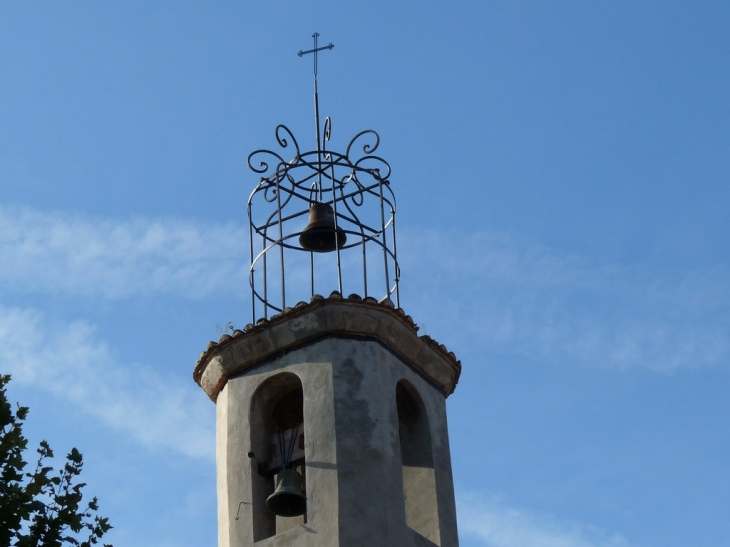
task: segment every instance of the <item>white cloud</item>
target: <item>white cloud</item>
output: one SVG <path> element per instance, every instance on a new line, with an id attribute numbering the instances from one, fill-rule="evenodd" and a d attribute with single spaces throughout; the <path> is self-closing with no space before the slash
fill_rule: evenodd
<path id="1" fill-rule="evenodd" d="M 457 339 L 460 346 L 489 348 L 517 352 L 546 361 L 566 361 L 597 366 L 640 367 L 665 372 L 681 368 L 724 364 L 730 359 L 730 273 L 716 270 L 663 271 L 647 265 L 595 264 L 584 257 L 562 254 L 533 242 L 498 233 L 486 232 L 464 235 L 427 232 L 415 235 L 405 231 L 401 256 L 403 293 L 419 295 L 412 304 L 407 297 L 402 303 L 408 312 L 426 322 L 428 333 L 440 337 L 439 331 Z M 415 276 L 408 272 L 424 272 L 431 274 Z"/>
<path id="2" fill-rule="evenodd" d="M 646 368 L 661 371 L 724 364 L 730 357 L 730 272 L 707 269 L 661 271 L 648 265 L 598 264 L 578 255 L 560 253 L 537 243 L 501 233 L 485 231 L 469 234 L 400 231 L 403 307 L 420 321 L 427 323 L 427 333 L 470 347 L 478 345 L 516 352 L 547 361 L 566 361 L 597 366 Z M 236 288 L 235 295 L 245 283 L 247 235 L 242 225 L 142 219 L 119 221 L 65 213 L 46 213 L 24 208 L 0 207 L 0 286 L 4 290 L 115 298 L 169 294 L 185 298 L 199 298 Z M 288 264 L 287 291 L 288 305 L 309 297 L 304 265 Z M 361 273 L 347 266 L 344 292 L 360 292 Z M 318 276 L 317 292 L 327 294 L 338 285 L 325 271 Z M 275 279 L 269 293 L 279 294 Z"/>
<path id="3" fill-rule="evenodd" d="M 246 295 L 249 260 L 249 237 L 244 218 L 240 224 L 195 222 L 173 219 L 142 219 L 124 220 L 101 218 L 66 212 L 44 212 L 22 207 L 0 207 L 0 290 L 22 293 L 34 292 L 115 299 L 168 294 L 179 297 L 199 299 L 217 293 Z M 286 251 L 287 306 L 310 298 L 309 256 L 301 253 Z M 326 295 L 338 288 L 334 255 L 315 256 L 317 272 L 315 291 Z M 358 256 L 355 252 L 343 260 L 344 293 L 362 292 L 362 274 Z M 269 253 L 269 296 L 276 306 L 280 304 L 279 253 Z M 384 293 L 384 283 L 375 284 L 372 279 L 370 290 L 380 298 Z M 256 283 L 260 292 L 263 269 L 260 262 L 256 270 Z"/>
<path id="4" fill-rule="evenodd" d="M 495 497 L 485 500 L 470 493 L 457 498 L 459 532 L 462 538 L 473 540 L 469 545 L 490 547 L 632 547 L 622 535 L 605 532 L 596 527 L 559 519 L 554 516 L 533 513 L 520 508 L 510 507 Z"/>
<path id="5" fill-rule="evenodd" d="M 202 224 L 170 219 L 158 220 L 141 219 L 115 220 L 70 213 L 48 213 L 20 207 L 0 207 L 0 285 L 6 290 L 51 292 L 118 298 L 138 294 L 169 293 L 186 297 L 197 298 L 235 286 L 244 283 L 248 236 L 241 225 L 216 223 Z"/>
<path id="6" fill-rule="evenodd" d="M 109 426 L 125 432 L 145 445 L 169 448 L 191 457 L 212 460 L 214 456 L 214 431 L 213 406 L 187 378 L 164 377 L 148 368 L 124 366 L 116 361 L 107 345 L 97 338 L 93 326 L 83 321 L 77 321 L 67 325 L 48 322 L 40 312 L 29 309 L 6 308 L 0 305 L 0 370 L 13 376 L 14 382 L 24 383 L 69 401 Z"/>

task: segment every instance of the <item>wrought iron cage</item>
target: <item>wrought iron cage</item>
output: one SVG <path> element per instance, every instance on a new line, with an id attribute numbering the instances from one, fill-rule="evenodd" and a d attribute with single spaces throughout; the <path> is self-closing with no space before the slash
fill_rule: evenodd
<path id="1" fill-rule="evenodd" d="M 380 136 L 374 130 L 365 130 L 354 136 L 343 153 L 327 150 L 332 128 L 331 120 L 326 118 L 316 151 L 302 152 L 292 132 L 285 125 L 278 125 L 274 133 L 281 152 L 262 149 L 252 152 L 248 158 L 248 166 L 262 177 L 248 199 L 250 258 L 249 280 L 252 296 L 252 313 L 253 321 L 282 311 L 306 295 L 327 294 L 332 291 L 361 292 L 362 296 L 393 300 L 399 306 L 398 284 L 400 275 L 396 249 L 395 198 L 390 185 L 391 166 L 375 153 L 380 143 Z M 330 229 L 337 235 L 331 252 L 320 252 L 306 244 L 307 231 L 313 229 L 310 216 L 323 207 L 330 210 Z M 285 152 L 292 152 L 292 160 L 284 160 Z"/>

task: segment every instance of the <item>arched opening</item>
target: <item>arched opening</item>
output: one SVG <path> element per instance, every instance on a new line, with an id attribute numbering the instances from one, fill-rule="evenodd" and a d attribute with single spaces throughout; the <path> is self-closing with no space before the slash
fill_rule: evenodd
<path id="1" fill-rule="evenodd" d="M 293 373 L 281 373 L 267 379 L 256 391 L 252 399 L 250 412 L 251 434 L 251 450 L 256 459 L 251 458 L 253 529 L 254 541 L 258 541 L 281 533 L 306 521 L 306 510 L 304 516 L 284 517 L 274 514 L 267 506 L 267 499 L 274 493 L 279 473 L 286 468 L 295 469 L 302 477 L 302 490 L 306 491 L 304 456 L 304 437 L 303 392 L 301 380 Z"/>
<path id="2" fill-rule="evenodd" d="M 403 492 L 407 525 L 415 532 L 435 544 L 440 546 L 440 537 L 432 441 L 426 409 L 416 389 L 408 382 L 401 380 L 396 387 L 396 404 L 398 416 L 401 460 L 402 464 Z"/>

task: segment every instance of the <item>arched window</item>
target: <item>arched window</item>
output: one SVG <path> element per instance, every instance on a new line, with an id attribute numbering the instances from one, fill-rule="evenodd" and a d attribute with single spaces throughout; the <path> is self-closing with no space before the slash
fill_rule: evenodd
<path id="1" fill-rule="evenodd" d="M 305 479 L 303 424 L 303 392 L 301 380 L 294 374 L 286 372 L 270 377 L 257 389 L 252 399 L 250 412 L 251 436 L 251 450 L 257 459 L 252 459 L 252 487 L 253 533 L 255 542 L 278 534 L 306 521 L 306 514 L 295 517 L 281 517 L 274 514 L 266 505 L 267 498 L 274 492 L 278 474 L 287 464 L 302 475 L 302 489 L 306 492 Z M 290 457 L 290 462 L 284 461 Z"/>
<path id="2" fill-rule="evenodd" d="M 403 490 L 407 525 L 415 532 L 436 545 L 440 545 L 440 536 L 432 442 L 427 413 L 421 398 L 415 388 L 405 380 L 401 380 L 396 387 L 396 404 L 398 416 L 401 459 L 402 464 Z"/>

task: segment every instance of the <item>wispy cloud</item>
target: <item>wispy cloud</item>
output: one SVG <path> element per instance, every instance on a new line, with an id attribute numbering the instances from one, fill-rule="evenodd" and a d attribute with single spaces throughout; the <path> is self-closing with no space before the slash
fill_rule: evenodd
<path id="1" fill-rule="evenodd" d="M 468 236 L 427 232 L 415 236 L 405 231 L 402 258 L 404 294 L 417 293 L 413 304 L 406 298 L 403 303 L 409 313 L 426 321 L 433 334 L 455 331 L 462 345 L 488 347 L 518 352 L 547 361 L 568 361 L 592 365 L 618 367 L 640 367 L 666 372 L 685 367 L 712 366 L 730 361 L 730 272 L 711 270 L 666 271 L 646 264 L 598 264 L 578 255 L 562 254 L 537 243 L 494 232 L 475 233 Z M 408 272 L 428 271 L 429 275 L 409 276 Z"/>
<path id="2" fill-rule="evenodd" d="M 239 290 L 246 282 L 249 264 L 249 238 L 245 219 L 240 223 L 208 223 L 174 219 L 153 219 L 137 218 L 129 220 L 93 217 L 69 212 L 45 212 L 23 207 L 6 206 L 0 209 L 0 291 L 30 292 L 115 299 L 165 295 L 196 299 L 222 293 L 245 294 Z M 287 306 L 310 298 L 309 256 L 304 253 L 286 252 Z M 315 291 L 326 295 L 338 288 L 334 255 L 315 256 L 317 272 Z M 344 293 L 362 291 L 361 265 L 351 254 L 343 258 Z M 279 295 L 281 291 L 278 270 L 280 266 L 278 253 L 269 253 L 269 295 Z M 256 282 L 260 292 L 263 269 L 260 264 L 256 269 Z M 384 282 L 378 285 L 377 297 L 384 295 Z"/>
<path id="3" fill-rule="evenodd" d="M 507 505 L 495 496 L 485 499 L 473 494 L 466 494 L 457 498 L 460 537 L 470 540 L 469 545 L 488 547 L 629 547 L 633 546 L 620 534 L 610 533 L 593 526 L 563 520 L 551 515 L 540 514 Z"/>
<path id="4" fill-rule="evenodd" d="M 69 401 L 91 416 L 116 429 L 125 432 L 147 446 L 169 448 L 191 457 L 212 460 L 214 451 L 214 433 L 213 406 L 187 378 L 165 377 L 149 368 L 124 365 L 117 361 L 107 345 L 99 339 L 93 326 L 84 321 L 62 324 L 48 321 L 43 314 L 35 310 L 4 307 L 0 304 L 0 371 L 12 374 L 15 382 L 24 383 Z"/>
<path id="5" fill-rule="evenodd" d="M 6 206 L 0 208 L 0 284 L 5 290 L 51 292 L 117 298 L 138 294 L 173 294 L 184 297 L 197 298 L 243 283 L 248 239 L 242 225 L 217 223 L 205 224 L 172 219 L 154 220 L 145 219 L 117 220 L 63 212 L 41 212 L 27 208 Z"/>
<path id="6" fill-rule="evenodd" d="M 402 271 L 402 304 L 408 313 L 427 323 L 427 330 L 438 337 L 440 332 L 454 333 L 464 346 L 481 345 L 516 352 L 547 361 L 566 361 L 599 366 L 647 368 L 662 371 L 721 364 L 730 361 L 730 271 L 703 269 L 665 271 L 646 264 L 600 264 L 579 255 L 561 253 L 540 244 L 503 233 L 485 231 L 469 234 L 422 232 L 416 235 L 406 230 L 400 232 L 399 247 Z M 169 219 L 114 220 L 67 213 L 50 213 L 15 207 L 0 208 L 0 287 L 4 290 L 90 296 L 114 299 L 168 294 L 185 298 L 202 298 L 245 283 L 247 237 L 242 224 L 200 223 Z M 307 264 L 295 262 L 287 265 L 288 305 L 308 297 Z M 361 274 L 346 261 L 345 293 L 358 291 Z M 338 286 L 325 272 L 318 275 L 317 291 L 326 294 Z"/>

